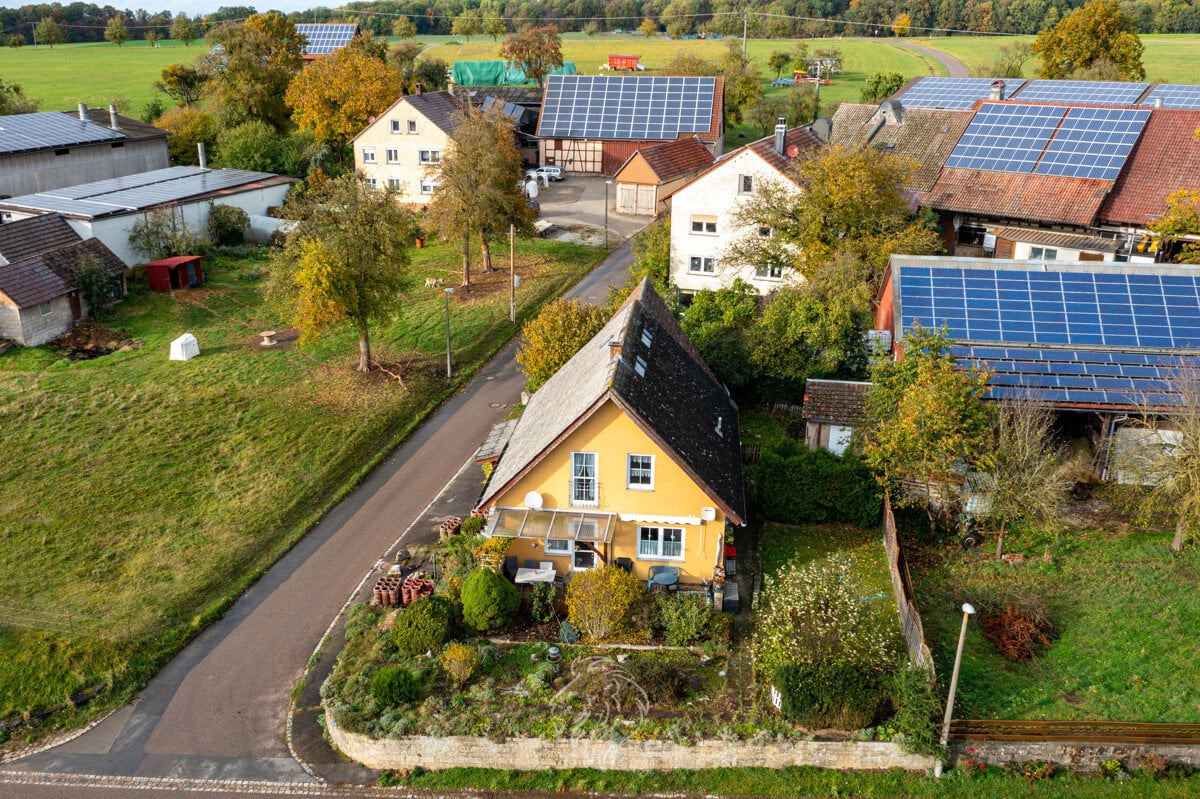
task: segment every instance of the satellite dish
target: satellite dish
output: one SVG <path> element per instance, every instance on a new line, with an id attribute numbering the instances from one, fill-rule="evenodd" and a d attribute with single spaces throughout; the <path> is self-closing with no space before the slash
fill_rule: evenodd
<path id="1" fill-rule="evenodd" d="M 716 510 L 712 507 L 702 507 L 700 516 L 703 521 L 713 521 L 716 517 Z"/>
<path id="2" fill-rule="evenodd" d="M 543 506 L 543 499 L 539 492 L 531 491 L 526 494 L 524 500 L 524 504 L 528 509 L 535 510 L 540 510 Z"/>

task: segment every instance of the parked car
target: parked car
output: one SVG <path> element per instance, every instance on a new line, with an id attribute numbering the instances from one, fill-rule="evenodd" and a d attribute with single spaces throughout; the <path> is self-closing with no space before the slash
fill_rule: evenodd
<path id="1" fill-rule="evenodd" d="M 536 168 L 527 170 L 525 173 L 526 178 L 530 178 L 539 179 L 543 176 L 552 181 L 560 181 L 564 179 L 565 175 L 562 169 L 557 166 L 541 166 Z"/>
<path id="2" fill-rule="evenodd" d="M 788 86 L 795 85 L 796 82 L 794 78 L 785 78 L 781 77 L 772 81 L 772 85 L 777 87 L 784 86 Z"/>

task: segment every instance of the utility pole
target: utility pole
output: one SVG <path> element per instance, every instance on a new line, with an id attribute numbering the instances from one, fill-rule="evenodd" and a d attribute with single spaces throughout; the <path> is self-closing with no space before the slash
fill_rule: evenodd
<path id="1" fill-rule="evenodd" d="M 821 71 L 823 60 L 819 59 L 817 61 L 817 80 L 815 86 L 815 99 L 814 116 L 813 121 L 815 122 L 819 115 L 821 80 Z"/>
<path id="2" fill-rule="evenodd" d="M 510 321 L 515 324 L 516 320 L 515 285 L 515 225 L 510 224 Z"/>
<path id="3" fill-rule="evenodd" d="M 747 34 L 748 12 L 744 11 L 743 14 L 743 34 L 742 38 L 743 50 L 743 62 L 745 62 L 747 57 Z"/>

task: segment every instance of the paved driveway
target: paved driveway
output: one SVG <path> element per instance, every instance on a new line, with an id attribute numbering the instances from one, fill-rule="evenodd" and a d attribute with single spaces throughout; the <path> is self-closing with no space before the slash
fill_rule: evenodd
<path id="1" fill-rule="evenodd" d="M 541 218 L 563 228 L 586 227 L 604 230 L 605 214 L 606 179 L 602 177 L 568 175 L 563 181 L 552 182 L 548 188 L 540 188 L 538 200 L 541 206 Z M 640 231 L 652 221 L 651 217 L 616 214 L 612 209 L 615 198 L 615 184 L 608 186 L 608 200 L 609 204 L 608 225 L 613 242 L 623 241 Z"/>

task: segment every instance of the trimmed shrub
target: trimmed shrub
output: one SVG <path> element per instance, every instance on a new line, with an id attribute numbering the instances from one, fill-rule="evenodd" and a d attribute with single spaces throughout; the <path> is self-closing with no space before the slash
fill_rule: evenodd
<path id="1" fill-rule="evenodd" d="M 601 568 L 575 574 L 567 588 L 566 600 L 569 620 L 589 642 L 601 642 L 617 634 L 630 623 L 635 605 L 644 592 L 643 581 L 611 563 Z"/>
<path id="2" fill-rule="evenodd" d="M 842 730 L 857 730 L 872 726 L 888 703 L 888 696 L 882 675 L 848 664 L 820 662 L 811 664 L 785 663 L 775 671 L 775 685 L 782 695 L 781 711 L 785 717 L 810 729 L 830 728 Z"/>
<path id="3" fill-rule="evenodd" d="M 514 613 L 520 605 L 520 594 L 516 587 L 502 576 L 489 569 L 480 568 L 471 573 L 462 586 L 461 593 L 464 621 L 472 628 L 481 632 L 492 632 L 501 630 L 508 626 Z"/>
<path id="4" fill-rule="evenodd" d="M 789 441 L 764 453 L 755 468 L 757 495 L 764 516 L 771 521 L 792 524 L 842 522 L 865 526 L 878 523 L 882 508 L 882 499 L 879 487 L 869 469 L 850 453 L 839 457 L 824 449 L 810 450 Z"/>
<path id="5" fill-rule="evenodd" d="M 475 516 L 470 516 L 463 520 L 461 524 L 459 534 L 465 536 L 472 537 L 480 534 L 485 524 L 485 520 L 481 517 Z"/>
<path id="6" fill-rule="evenodd" d="M 207 226 L 209 238 L 215 246 L 238 246 L 245 243 L 245 237 L 249 227 L 249 217 L 246 211 L 234 206 L 213 204 L 210 209 L 210 214 Z"/>
<path id="7" fill-rule="evenodd" d="M 896 742 L 904 749 L 915 754 L 934 755 L 940 753 L 939 734 L 936 716 L 941 712 L 942 707 L 930 684 L 930 675 L 925 671 L 907 662 L 892 677 L 891 692 L 896 711 L 891 723 L 900 735 Z"/>
<path id="8" fill-rule="evenodd" d="M 456 606 L 449 600 L 440 596 L 418 598 L 398 614 L 393 633 L 393 638 L 398 649 L 405 655 L 414 656 L 430 651 L 439 652 L 448 641 L 453 637 L 457 612 Z"/>
<path id="9" fill-rule="evenodd" d="M 440 662 L 447 675 L 456 686 L 461 687 L 469 681 L 474 672 L 479 659 L 477 651 L 472 647 L 464 643 L 452 642 L 441 653 Z"/>
<path id="10" fill-rule="evenodd" d="M 697 644 L 704 636 L 707 630 L 711 613 L 710 607 L 703 597 L 697 596 L 662 594 L 657 599 L 659 620 L 664 630 L 665 644 L 672 646 L 691 646 Z"/>
<path id="11" fill-rule="evenodd" d="M 393 707 L 409 703 L 419 698 L 422 688 L 421 679 L 403 665 L 384 666 L 376 672 L 372 680 L 372 694 L 379 708 Z"/>

